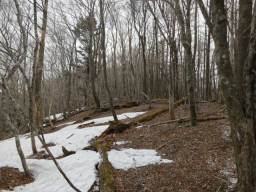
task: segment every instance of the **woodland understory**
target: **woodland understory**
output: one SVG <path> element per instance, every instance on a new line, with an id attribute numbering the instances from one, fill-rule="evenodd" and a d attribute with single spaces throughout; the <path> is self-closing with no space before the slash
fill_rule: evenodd
<path id="1" fill-rule="evenodd" d="M 63 148 L 63 157 L 54 157 L 43 135 L 63 129 L 57 127 L 58 123 L 75 121 L 76 125 L 90 119 L 111 113 L 113 121 L 101 125 L 110 125 L 101 135 L 93 139 L 90 150 L 98 151 L 104 161 L 99 164 L 100 191 L 106 192 L 115 190 L 120 191 L 222 191 L 231 190 L 241 192 L 256 192 L 256 59 L 256 3 L 252 0 L 125 0 L 116 1 L 112 0 L 49 0 L 0 0 L 0 139 L 15 138 L 15 142 L 24 172 L 20 174 L 17 169 L 9 167 L 0 168 L 0 188 L 9 181 L 1 182 L 1 173 L 11 172 L 25 178 L 18 181 L 21 185 L 34 181 L 33 175 L 27 163 L 27 158 L 24 154 L 20 140 L 20 134 L 28 133 L 31 141 L 31 157 L 46 157 L 52 160 L 60 173 L 74 191 L 80 191 L 64 172 L 58 162 L 59 159 L 76 153 Z M 125 147 L 152 148 L 172 159 L 176 163 L 135 169 L 129 172 L 114 169 L 109 165 L 107 151 L 114 147 L 113 142 L 123 140 L 133 141 Z M 123 120 L 117 119 L 123 109 L 132 112 L 140 110 L 146 112 L 145 116 Z M 45 147 L 45 154 L 41 154 L 36 139 Z M 234 186 L 230 187 L 230 177 L 238 180 Z M 145 176 L 144 181 L 136 182 L 140 176 Z M 225 168 L 230 169 L 228 175 L 223 174 Z M 230 131 L 228 138 L 224 138 L 223 134 Z M 142 125 L 142 129 L 135 128 Z"/>

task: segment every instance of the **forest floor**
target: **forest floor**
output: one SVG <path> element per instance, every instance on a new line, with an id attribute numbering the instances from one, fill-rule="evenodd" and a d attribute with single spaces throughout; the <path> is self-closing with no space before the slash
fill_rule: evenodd
<path id="1" fill-rule="evenodd" d="M 117 190 L 119 192 L 146 191 L 149 192 L 202 192 L 217 192 L 226 191 L 234 185 L 236 181 L 235 167 L 234 163 L 232 143 L 230 139 L 230 128 L 228 119 L 215 120 L 200 122 L 195 127 L 191 127 L 189 122 L 168 124 L 150 127 L 134 128 L 128 130 L 123 133 L 116 135 L 116 140 L 121 141 L 128 141 L 124 145 L 120 145 L 116 148 L 133 148 L 154 149 L 163 157 L 175 161 L 169 164 L 151 165 L 126 171 L 120 170 L 114 170 Z M 214 103 L 201 103 L 198 108 L 198 117 L 213 117 L 226 115 L 225 106 Z M 189 106 L 183 105 L 175 110 L 176 119 L 189 118 Z M 168 120 L 168 111 L 145 123 L 149 125 Z"/>
<path id="2" fill-rule="evenodd" d="M 228 119 L 212 120 L 200 122 L 194 127 L 191 127 L 189 122 L 176 122 L 155 126 L 145 126 L 141 127 L 141 125 L 151 125 L 157 123 L 169 121 L 168 112 L 165 112 L 151 120 L 136 126 L 133 126 L 121 133 L 113 134 L 114 143 L 120 142 L 113 145 L 113 149 L 120 150 L 125 148 L 142 149 L 154 149 L 162 158 L 173 160 L 173 163 L 153 164 L 135 168 L 131 168 L 127 170 L 117 169 L 113 170 L 115 181 L 115 187 L 117 192 L 170 192 L 223 192 L 235 185 L 236 179 L 235 167 L 234 163 L 232 143 L 230 139 L 230 127 Z M 226 111 L 224 106 L 216 103 L 202 103 L 198 105 L 198 118 L 222 117 L 226 116 Z M 111 115 L 110 111 L 92 115 L 92 111 L 85 111 L 56 124 L 53 128 L 46 128 L 47 133 L 57 132 L 66 127 L 65 123 L 80 121 L 85 117 L 96 118 L 101 118 Z M 140 106 L 116 110 L 118 114 L 130 112 L 136 112 L 147 111 L 147 113 L 158 110 L 169 105 L 163 104 L 153 104 L 153 108 L 149 110 L 147 105 L 140 105 Z M 24 178 L 22 174 L 18 177 L 8 177 L 13 173 L 6 171 L 0 171 L 0 178 L 9 178 L 10 181 L 21 185 L 33 181 Z M 176 119 L 180 119 L 189 118 L 189 105 L 181 105 L 175 109 L 175 113 Z M 1 180 L 0 183 L 0 189 L 11 189 L 15 186 L 9 185 L 1 188 Z M 122 122 L 128 122 L 132 119 L 128 118 Z"/>

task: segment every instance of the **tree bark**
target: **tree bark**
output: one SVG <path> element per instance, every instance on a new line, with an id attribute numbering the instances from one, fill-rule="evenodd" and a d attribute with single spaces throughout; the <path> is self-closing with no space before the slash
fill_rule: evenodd
<path id="1" fill-rule="evenodd" d="M 89 39 L 88 54 L 89 66 L 89 70 L 90 82 L 92 90 L 92 93 L 97 110 L 98 109 L 100 109 L 100 101 L 96 91 L 95 83 L 96 73 L 96 68 L 93 56 L 93 50 L 92 52 L 93 46 L 93 32 L 94 30 L 92 26 L 93 26 L 93 12 L 91 11 L 89 15 L 89 20 L 90 20 L 88 28 L 89 30 Z"/>
<path id="2" fill-rule="evenodd" d="M 245 61 L 248 55 L 249 42 L 250 38 L 250 27 L 252 19 L 252 0 L 239 0 L 239 16 L 237 38 L 237 53 L 235 56 L 235 74 L 236 80 L 240 90 L 239 93 L 239 99 L 241 103 L 241 104 L 245 105 L 245 101 L 244 99 L 246 95 L 245 94 L 245 74 L 243 73 L 245 66 Z"/>
<path id="3" fill-rule="evenodd" d="M 211 89 L 210 72 L 210 58 L 211 42 L 211 38 L 209 30 L 208 29 L 207 37 L 207 41 L 206 58 L 206 83 L 205 81 L 206 87 L 205 86 L 206 90 L 206 100 L 208 100 L 208 102 L 211 98 Z M 211 18 L 211 5 L 209 9 L 210 11 L 209 16 L 210 14 L 210 20 Z"/>
<path id="4" fill-rule="evenodd" d="M 38 59 L 37 63 L 36 68 L 35 87 L 35 93 L 34 91 L 35 97 L 35 124 L 38 130 L 42 128 L 42 109 L 41 88 L 43 72 L 44 62 L 45 41 L 46 35 L 47 22 L 48 4 L 48 0 L 46 0 L 44 1 L 43 10 L 43 22 L 41 32 L 41 39 L 39 45 Z"/>
<path id="5" fill-rule="evenodd" d="M 21 147 L 19 136 L 19 132 L 15 125 L 12 124 L 14 123 L 12 123 L 10 118 L 9 115 L 6 115 L 7 122 L 9 125 L 11 129 L 14 133 L 15 137 L 15 142 L 18 154 L 20 158 L 22 165 L 25 175 L 31 177 L 29 176 L 33 176 L 32 175 L 27 165 L 25 157 Z"/>
<path id="6" fill-rule="evenodd" d="M 176 7 L 174 8 L 181 30 L 181 39 L 183 46 L 185 50 L 185 60 L 187 68 L 187 74 L 188 80 L 187 78 L 189 97 L 190 109 L 191 121 L 191 125 L 194 126 L 196 125 L 196 120 L 195 91 L 195 72 L 194 68 L 193 57 L 191 47 L 191 35 L 190 22 L 190 18 L 191 0 L 189 0 L 187 4 L 187 8 L 186 23 L 185 23 L 184 19 L 179 2 L 178 0 L 175 0 L 175 3 Z"/>
<path id="7" fill-rule="evenodd" d="M 247 59 L 246 61 L 247 69 L 245 72 L 247 79 L 246 86 L 246 100 L 247 104 L 245 109 L 245 105 L 241 102 L 239 92 L 241 92 L 240 87 L 233 74 L 230 59 L 229 45 L 227 39 L 227 17 L 224 0 L 213 0 L 212 3 L 213 25 L 212 23 L 213 28 L 212 33 L 215 44 L 216 60 L 220 82 L 221 89 L 227 106 L 229 118 L 231 122 L 231 133 L 235 151 L 235 158 L 236 162 L 238 179 L 237 188 L 238 192 L 256 192 L 256 141 L 256 126 L 255 99 L 256 95 L 255 90 L 256 77 L 255 70 L 256 72 L 255 61 L 256 55 L 255 51 L 256 47 L 256 4 L 254 10 L 253 20 L 251 24 L 251 32 L 249 44 L 249 49 L 244 49 L 243 55 L 246 55 Z M 240 19 L 246 19 L 247 16 L 240 15 Z M 244 62 L 239 64 L 245 66 Z M 202 0 L 198 0 L 201 4 Z M 243 73 L 244 70 L 239 72 Z"/>
<path id="8" fill-rule="evenodd" d="M 118 120 L 117 116 L 113 107 L 113 102 L 110 90 L 108 83 L 107 72 L 106 66 L 107 64 L 106 59 L 106 55 L 105 38 L 105 30 L 104 13 L 104 0 L 100 0 L 100 15 L 101 33 L 101 47 L 103 63 L 104 82 L 107 91 L 110 107 L 114 120 L 114 121 L 118 121 Z"/>

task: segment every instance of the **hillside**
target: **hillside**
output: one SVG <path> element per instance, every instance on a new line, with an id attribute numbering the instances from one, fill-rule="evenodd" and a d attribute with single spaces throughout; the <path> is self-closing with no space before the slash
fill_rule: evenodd
<path id="1" fill-rule="evenodd" d="M 45 138 L 51 151 L 64 171 L 75 186 L 82 191 L 95 192 L 99 190 L 99 186 L 102 181 L 101 173 L 98 164 L 105 160 L 98 151 L 91 147 L 97 141 L 106 143 L 110 146 L 107 150 L 109 163 L 112 165 L 110 173 L 113 178 L 112 189 L 118 192 L 143 191 L 178 191 L 193 191 L 197 192 L 214 191 L 225 191 L 233 186 L 236 181 L 233 152 L 229 135 L 230 128 L 226 115 L 225 107 L 215 103 L 201 103 L 198 108 L 199 121 L 197 126 L 191 127 L 186 120 L 189 116 L 188 105 L 181 105 L 175 109 L 176 121 L 168 122 L 168 112 L 163 112 L 151 120 L 141 123 L 133 124 L 123 132 L 104 135 L 109 123 L 113 119 L 108 111 L 91 116 L 89 120 L 83 121 L 81 119 L 89 118 L 90 111 L 80 113 L 64 121 L 58 123 L 52 128 L 46 128 Z M 22 135 L 21 139 L 22 147 L 27 158 L 29 168 L 32 170 L 34 180 L 29 180 L 19 173 L 22 169 L 15 147 L 13 138 L 0 142 L 0 154 L 6 154 L 0 157 L 0 178 L 9 178 L 0 184 L 0 190 L 5 191 L 9 190 L 20 191 L 73 191 L 55 167 L 46 152 L 41 152 L 41 156 L 31 157 L 30 140 L 28 135 Z M 124 123 L 134 122 L 138 119 L 168 106 L 164 104 L 154 104 L 151 110 L 145 105 L 117 110 L 119 120 Z M 62 146 L 75 153 L 67 156 L 63 154 Z M 44 151 L 40 144 L 37 140 L 37 145 Z M 11 168 L 19 168 L 19 170 Z"/>

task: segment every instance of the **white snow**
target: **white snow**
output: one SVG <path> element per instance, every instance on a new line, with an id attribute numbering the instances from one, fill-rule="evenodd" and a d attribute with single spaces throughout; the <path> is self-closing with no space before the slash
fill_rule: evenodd
<path id="1" fill-rule="evenodd" d="M 132 143 L 129 141 L 118 141 L 113 144 L 115 145 L 123 145 L 128 143 Z"/>
<path id="2" fill-rule="evenodd" d="M 109 117 L 105 117 L 96 119 L 89 120 L 82 123 L 85 124 L 86 124 L 94 122 L 94 124 L 99 124 L 104 123 L 115 120 L 113 118 L 113 116 L 107 116 Z M 124 113 L 120 115 L 117 115 L 118 120 L 122 120 L 128 118 L 134 118 L 145 113 L 146 112 L 134 112 L 130 113 Z"/>
<path id="3" fill-rule="evenodd" d="M 91 151 L 80 151 L 75 154 L 59 160 L 59 163 L 65 173 L 75 186 L 82 191 L 88 191 L 94 183 L 96 178 L 95 165 L 99 162 L 100 158 L 99 154 L 95 152 Z M 49 160 L 34 160 L 28 159 L 29 168 L 33 171 L 33 174 L 36 178 L 34 182 L 30 184 L 25 185 L 14 188 L 14 191 L 18 192 L 22 191 L 29 192 L 33 192 L 37 191 L 44 192 L 57 192 L 70 191 L 74 191 L 68 184 L 63 177 L 58 171 L 53 162 Z"/>
<path id="4" fill-rule="evenodd" d="M 64 119 L 64 114 L 62 113 L 57 113 L 59 114 L 51 115 L 50 116 L 50 120 L 52 120 L 57 119 L 55 120 L 60 120 Z M 49 120 L 49 117 L 45 117 L 45 120 Z"/>
<path id="5" fill-rule="evenodd" d="M 121 149 L 120 151 L 116 150 L 112 150 L 108 152 L 108 156 L 109 160 L 114 168 L 119 169 L 127 170 L 131 168 L 133 168 L 145 166 L 151 164 L 170 163 L 174 162 L 172 160 L 164 159 L 157 155 L 157 153 L 155 150 L 135 149 L 130 148 L 128 149 Z"/>
<path id="6" fill-rule="evenodd" d="M 107 129 L 108 125 L 98 126 L 94 126 L 83 129 L 78 129 L 78 126 L 89 122 L 87 121 L 73 125 L 73 122 L 65 123 L 66 127 L 56 132 L 44 135 L 47 143 L 52 142 L 57 145 L 49 148 L 55 157 L 62 155 L 62 146 L 65 146 L 69 150 L 77 151 L 75 154 L 58 160 L 59 164 L 70 179 L 74 184 L 77 187 L 84 192 L 88 191 L 96 179 L 95 165 L 100 162 L 100 158 L 99 154 L 93 151 L 84 151 L 81 149 L 89 145 L 89 141 L 95 137 L 100 135 Z M 26 185 L 14 188 L 14 191 L 18 192 L 22 191 L 31 192 L 37 191 L 46 192 L 54 192 L 73 191 L 59 172 L 51 160 L 43 160 L 27 159 L 27 162 L 30 169 L 35 177 L 35 182 Z M 19 157 L 16 149 L 14 137 L 6 140 L 0 141 L 0 154 L 5 154 L 0 156 L 0 167 L 8 166 L 18 168 L 23 171 Z M 26 157 L 32 153 L 31 146 L 31 141 L 27 134 L 20 136 L 20 140 L 23 151 Z M 133 118 L 144 113 L 145 112 L 136 112 L 134 113 L 127 113 L 118 115 L 118 119 Z M 101 118 L 90 120 L 98 123 L 107 122 L 114 119 L 110 116 L 108 117 Z M 42 145 L 36 137 L 36 143 L 39 150 L 43 150 L 41 147 Z"/>
<path id="7" fill-rule="evenodd" d="M 59 156 L 63 154 L 62 151 L 61 146 L 63 146 L 67 149 L 69 150 L 76 151 L 80 150 L 85 147 L 89 145 L 89 141 L 97 136 L 99 136 L 107 129 L 108 125 L 89 127 L 91 128 L 81 129 L 77 129 L 78 124 L 74 124 L 76 125 L 71 125 L 66 127 L 66 128 L 61 129 L 60 131 L 45 135 L 45 138 L 47 142 L 52 142 L 56 144 L 57 145 L 50 148 L 52 152 L 55 156 Z"/>

